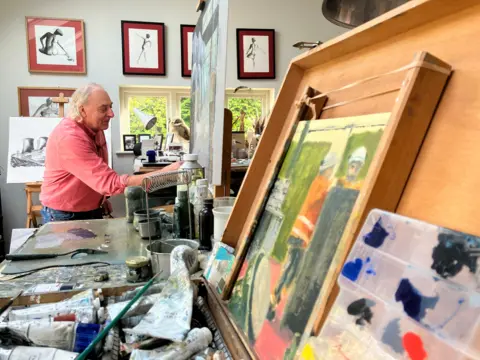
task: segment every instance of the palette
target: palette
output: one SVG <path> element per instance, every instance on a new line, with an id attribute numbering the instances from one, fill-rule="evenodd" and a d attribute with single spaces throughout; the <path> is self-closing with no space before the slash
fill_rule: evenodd
<path id="1" fill-rule="evenodd" d="M 146 246 L 148 242 L 141 240 L 139 234 L 134 230 L 132 225 L 127 223 L 123 217 L 119 219 L 55 222 L 45 224 L 14 253 L 19 254 L 63 253 L 81 248 L 90 248 L 108 251 L 108 254 L 95 254 L 72 258 L 68 256 L 45 260 L 35 261 L 23 261 L 7 262 L 1 274 L 17 274 L 51 267 L 66 266 L 77 266 L 97 263 L 116 264 L 124 264 L 127 257 L 141 255 L 146 256 Z"/>
<path id="2" fill-rule="evenodd" d="M 478 342 L 480 315 L 480 299 L 478 275 L 478 252 L 480 241 L 477 237 L 379 210 L 372 210 L 359 234 L 339 277 L 340 293 L 319 336 L 311 338 L 301 352 L 302 359 L 361 359 L 365 358 L 406 359 L 480 359 L 480 351 Z"/>

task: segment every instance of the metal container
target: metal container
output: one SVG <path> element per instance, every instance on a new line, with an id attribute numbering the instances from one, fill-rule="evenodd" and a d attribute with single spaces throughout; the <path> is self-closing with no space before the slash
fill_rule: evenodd
<path id="1" fill-rule="evenodd" d="M 161 220 L 158 216 L 158 218 L 150 218 L 150 220 L 140 220 L 138 223 L 139 230 L 140 236 L 143 239 L 156 238 L 160 238 L 162 234 L 162 229 Z"/>
<path id="2" fill-rule="evenodd" d="M 143 256 L 138 256 L 134 257 L 131 257 L 126 260 L 127 270 L 126 277 L 128 282 L 134 282 L 132 283 L 141 282 L 145 282 L 149 280 L 152 275 L 152 271 L 150 261 L 147 257 Z"/>
<path id="3" fill-rule="evenodd" d="M 161 279 L 167 279 L 170 275 L 170 255 L 173 250 L 176 246 L 183 245 L 189 246 L 196 251 L 198 251 L 199 244 L 196 241 L 187 239 L 169 239 L 165 240 L 156 240 L 146 247 L 146 250 L 151 260 L 152 268 L 154 275 L 162 271 L 162 274 L 158 276 Z"/>
<path id="4" fill-rule="evenodd" d="M 145 209 L 141 209 L 143 210 L 138 210 L 134 212 L 133 226 L 136 231 L 139 231 L 139 221 L 143 220 L 147 220 L 147 210 Z M 157 218 L 159 219 L 160 217 L 161 212 L 158 210 L 150 209 L 149 212 L 149 216 L 150 220 Z"/>

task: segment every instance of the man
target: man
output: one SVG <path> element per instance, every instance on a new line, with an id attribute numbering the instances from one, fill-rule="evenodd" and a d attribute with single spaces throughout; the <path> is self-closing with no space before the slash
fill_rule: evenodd
<path id="1" fill-rule="evenodd" d="M 112 209 L 107 197 L 123 193 L 126 186 L 139 186 L 147 175 L 119 175 L 108 166 L 108 153 L 104 131 L 108 129 L 110 121 L 114 116 L 111 99 L 105 90 L 97 84 L 89 84 L 76 90 L 70 99 L 69 116 L 61 121 L 51 133 L 47 142 L 44 178 L 41 190 L 40 199 L 43 205 L 42 214 L 45 223 L 55 221 L 101 219 L 102 215 L 111 213 Z M 176 163 L 158 172 L 176 170 L 182 164 Z"/>
<path id="2" fill-rule="evenodd" d="M 338 186 L 351 189 L 358 190 L 360 191 L 364 180 L 359 180 L 358 176 L 365 163 L 367 155 L 367 149 L 362 146 L 353 151 L 349 158 L 348 163 L 347 175 L 343 177 L 338 180 Z"/>
<path id="3" fill-rule="evenodd" d="M 321 211 L 325 199 L 332 184 L 332 180 L 333 170 L 337 162 L 335 153 L 329 152 L 325 157 L 320 166 L 318 174 L 311 184 L 304 202 L 292 228 L 288 241 L 287 258 L 282 269 L 282 273 L 271 297 L 269 311 L 266 318 L 273 320 L 275 316 L 275 309 L 282 297 L 282 291 L 287 289 L 292 283 L 296 274 L 306 249 L 311 240 L 317 219 Z"/>

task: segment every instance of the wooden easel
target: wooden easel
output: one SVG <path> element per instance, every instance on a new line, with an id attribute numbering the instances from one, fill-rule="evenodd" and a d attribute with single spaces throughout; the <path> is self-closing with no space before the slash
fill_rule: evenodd
<path id="1" fill-rule="evenodd" d="M 33 202 L 33 193 L 40 193 L 41 189 L 42 182 L 38 182 L 29 182 L 25 184 L 26 199 L 27 207 L 26 214 L 27 212 L 26 228 L 34 227 L 38 226 L 36 218 L 41 216 L 42 204 L 34 205 Z M 64 118 L 64 108 L 65 104 L 70 100 L 64 97 L 64 93 L 60 93 L 58 97 L 55 97 L 51 99 L 53 103 L 59 104 L 59 117 Z"/>

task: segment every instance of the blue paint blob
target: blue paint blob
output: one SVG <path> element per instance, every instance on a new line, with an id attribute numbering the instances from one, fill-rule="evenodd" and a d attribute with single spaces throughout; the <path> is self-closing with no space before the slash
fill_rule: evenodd
<path id="1" fill-rule="evenodd" d="M 381 222 L 381 218 L 379 218 L 377 222 L 374 225 L 372 231 L 366 234 L 363 238 L 366 244 L 375 248 L 378 248 L 383 245 L 384 242 L 386 238 L 389 234 L 383 227 Z"/>
<path id="2" fill-rule="evenodd" d="M 371 261 L 370 257 L 367 257 L 366 259 L 366 263 L 369 263 Z"/>
<path id="3" fill-rule="evenodd" d="M 366 272 L 368 275 L 376 275 L 376 273 L 374 269 L 370 268 L 371 269 L 367 269 Z"/>
<path id="4" fill-rule="evenodd" d="M 466 300 L 462 298 L 458 300 L 458 305 L 454 312 L 441 324 L 437 327 L 440 329 L 444 328 L 458 313 L 459 312 L 462 305 L 465 301 Z"/>
<path id="5" fill-rule="evenodd" d="M 465 299 L 461 298 L 463 299 L 459 299 L 458 302 L 458 304 L 463 304 L 465 301 Z"/>
<path id="6" fill-rule="evenodd" d="M 342 270 L 342 275 L 346 277 L 350 280 L 355 282 L 358 278 L 360 273 L 363 266 L 363 262 L 362 259 L 358 258 L 353 261 L 347 262 L 344 266 Z"/>
<path id="7" fill-rule="evenodd" d="M 439 296 L 433 297 L 427 297 L 422 295 L 419 290 L 412 285 L 408 279 L 402 279 L 396 291 L 395 296 L 395 300 L 398 302 L 402 302 L 404 310 L 410 317 L 420 322 L 424 318 L 426 314 L 426 309 L 433 309 L 436 305 L 439 299 Z"/>

